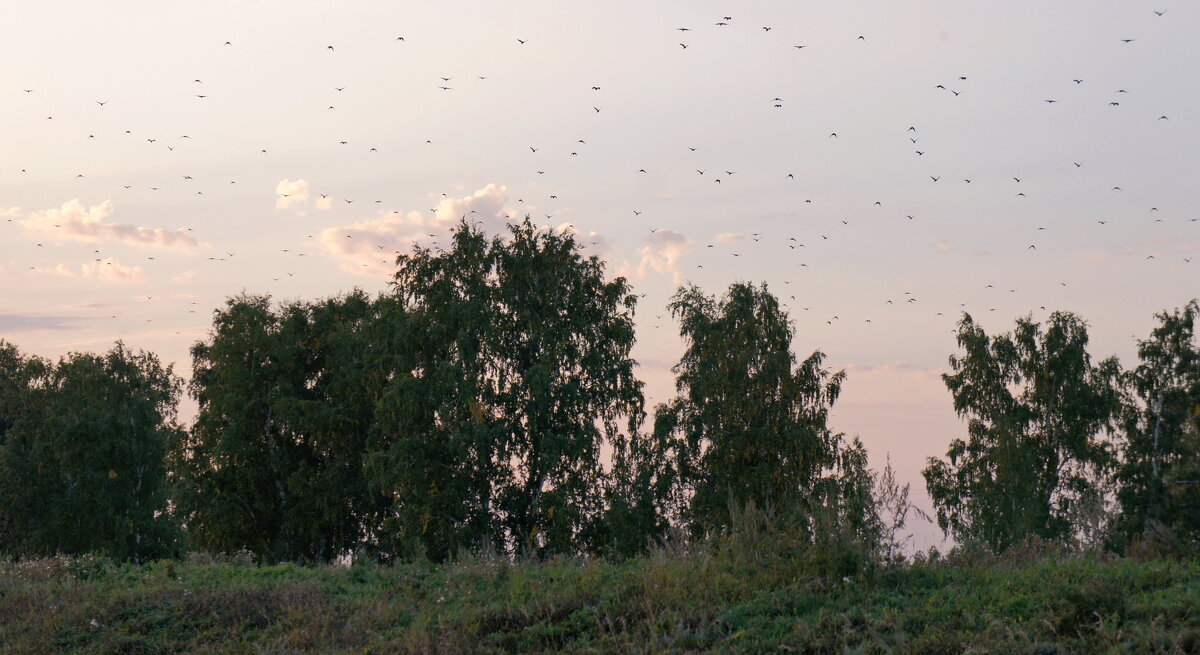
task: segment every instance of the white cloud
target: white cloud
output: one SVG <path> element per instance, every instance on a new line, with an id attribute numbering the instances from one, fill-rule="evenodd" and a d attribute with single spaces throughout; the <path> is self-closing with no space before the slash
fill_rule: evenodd
<path id="1" fill-rule="evenodd" d="M 188 271 L 172 278 L 172 281 L 177 284 L 189 284 L 194 283 L 197 279 L 197 275 L 195 271 Z"/>
<path id="2" fill-rule="evenodd" d="M 721 244 L 737 242 L 742 240 L 745 238 L 745 234 L 741 233 L 724 232 L 718 234 L 713 238 L 713 242 L 717 244 Z"/>
<path id="3" fill-rule="evenodd" d="M 275 190 L 277 197 L 275 207 L 282 210 L 292 210 L 301 213 L 310 196 L 309 184 L 303 179 L 292 181 L 284 179 L 277 183 Z"/>
<path id="4" fill-rule="evenodd" d="M 540 232 L 553 231 L 562 234 L 572 233 L 576 243 L 580 248 L 584 256 L 597 256 L 603 259 L 605 255 L 612 250 L 612 246 L 602 234 L 593 230 L 583 233 L 573 223 L 565 222 L 555 226 L 538 226 L 534 229 Z"/>
<path id="5" fill-rule="evenodd" d="M 81 266 L 82 276 L 86 278 L 96 278 L 109 281 L 141 283 L 146 281 L 146 277 L 142 268 L 135 266 L 125 266 L 119 263 L 115 258 L 109 257 L 102 261 L 93 261 Z"/>
<path id="6" fill-rule="evenodd" d="M 327 211 L 332 209 L 332 198 L 328 196 L 322 196 L 317 198 L 314 204 L 316 210 Z"/>
<path id="7" fill-rule="evenodd" d="M 86 263 L 81 265 L 78 273 L 65 264 L 60 263 L 53 268 L 34 268 L 35 273 L 55 275 L 72 278 L 86 278 L 117 282 L 141 283 L 147 280 L 142 267 L 122 265 L 117 259 L 110 257 L 105 259 Z"/>
<path id="8" fill-rule="evenodd" d="M 637 275 L 642 278 L 650 268 L 659 273 L 672 272 L 674 285 L 681 281 L 682 274 L 678 266 L 679 260 L 683 253 L 691 248 L 691 241 L 678 231 L 667 229 L 660 229 L 646 237 L 647 246 L 639 250 L 642 256 Z"/>
<path id="9" fill-rule="evenodd" d="M 200 245 L 197 240 L 182 229 L 172 231 L 164 228 L 152 228 L 106 222 L 114 210 L 111 200 L 86 208 L 77 198 L 65 203 L 59 208 L 34 212 L 20 223 L 29 232 L 76 240 L 96 242 L 106 239 L 110 239 L 126 243 L 171 248 L 192 248 Z"/>
<path id="10" fill-rule="evenodd" d="M 950 242 L 944 239 L 941 239 L 934 244 L 938 252 L 943 254 L 948 252 L 951 250 L 952 246 Z"/>
<path id="11" fill-rule="evenodd" d="M 489 184 L 483 188 L 461 198 L 442 197 L 430 216 L 419 211 L 395 212 L 384 214 L 348 225 L 326 228 L 320 234 L 320 241 L 328 254 L 341 261 L 344 269 L 353 273 L 372 276 L 387 275 L 393 272 L 396 253 L 407 253 L 416 243 L 448 245 L 450 230 L 463 216 L 478 220 L 486 233 L 496 234 L 508 220 L 517 216 L 516 212 L 505 207 L 508 200 L 507 188 L 503 185 Z"/>
<path id="12" fill-rule="evenodd" d="M 0 218 L 5 218 L 10 220 L 19 216 L 21 212 L 20 207 L 13 207 L 6 209 L 0 209 Z"/>

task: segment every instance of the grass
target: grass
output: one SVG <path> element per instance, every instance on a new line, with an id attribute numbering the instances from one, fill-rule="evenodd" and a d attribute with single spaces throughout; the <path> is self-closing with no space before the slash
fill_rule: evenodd
<path id="1" fill-rule="evenodd" d="M 716 652 L 743 653 L 1200 653 L 1200 562 L 1061 555 L 953 558 L 843 574 L 804 555 L 777 549 L 729 543 L 691 553 L 663 551 L 625 562 L 566 559 L 516 564 L 473 558 L 442 566 L 425 563 L 350 567 L 262 566 L 201 556 L 136 566 L 94 558 L 57 558 L 0 564 L 0 651 L 7 653 L 357 653 Z"/>

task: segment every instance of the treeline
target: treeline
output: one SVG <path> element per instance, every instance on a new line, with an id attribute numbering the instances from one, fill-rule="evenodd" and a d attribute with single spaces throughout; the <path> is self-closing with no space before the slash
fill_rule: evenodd
<path id="1" fill-rule="evenodd" d="M 212 333 L 192 347 L 194 374 L 187 388 L 200 410 L 186 430 L 175 418 L 184 383 L 151 354 L 130 352 L 120 343 L 106 355 L 72 354 L 53 364 L 0 341 L 0 552 L 16 557 L 92 552 L 138 561 L 192 549 L 226 553 L 249 551 L 262 561 L 448 559 L 469 551 L 520 557 L 578 553 L 623 558 L 665 541 L 681 543 L 728 533 L 756 517 L 801 551 L 851 564 L 898 557 L 900 531 L 912 506 L 889 470 L 874 473 L 861 442 L 830 430 L 827 419 L 846 375 L 825 368 L 820 350 L 799 361 L 791 351 L 794 328 L 767 286 L 736 283 L 719 299 L 694 286 L 681 287 L 668 305 L 686 346 L 675 372 L 677 396 L 647 413 L 632 351 L 637 297 L 624 278 L 605 279 L 603 261 L 583 255 L 572 234 L 537 229 L 527 220 L 493 236 L 463 220 L 447 250 L 416 249 L 399 257 L 392 289 L 375 297 L 359 291 L 318 301 L 274 304 L 268 296 L 238 295 L 214 312 Z M 1115 359 L 1092 362 L 1082 319 L 1060 311 L 1044 325 L 1022 318 L 1011 333 L 989 337 L 965 314 L 945 381 L 969 435 L 952 443 L 945 459 L 931 458 L 925 476 L 940 526 L 960 542 L 1000 551 L 1031 537 L 1123 549 L 1150 533 L 1194 550 L 1200 543 L 1200 354 L 1193 330 L 1198 307 L 1195 301 L 1159 317 L 1160 325 L 1140 344 L 1138 366 L 1124 371 Z"/>

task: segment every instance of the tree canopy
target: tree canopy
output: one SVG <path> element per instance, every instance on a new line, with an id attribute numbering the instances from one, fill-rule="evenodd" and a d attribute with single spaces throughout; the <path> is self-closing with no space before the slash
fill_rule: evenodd
<path id="1" fill-rule="evenodd" d="M 1117 361 L 1113 357 L 1094 365 L 1086 349 L 1088 340 L 1085 322 L 1071 313 L 1054 311 L 1045 327 L 1028 317 L 1018 319 L 1013 332 L 990 337 L 965 313 L 959 323 L 957 340 L 962 352 L 949 358 L 952 372 L 942 378 L 952 395 L 956 412 L 968 422 L 968 439 L 953 439 L 945 460 L 931 457 L 924 474 L 940 526 L 959 540 L 977 540 L 999 551 L 1028 536 L 1065 540 L 1073 536 L 1072 516 L 1082 503 L 1097 501 L 1100 478 L 1114 463 L 1112 450 L 1099 434 L 1110 428 L 1119 406 Z"/>
<path id="2" fill-rule="evenodd" d="M 151 353 L 129 351 L 120 341 L 105 355 L 70 353 L 55 364 L 36 357 L 23 357 L 12 345 L 0 341 L 0 551 L 19 556 L 96 552 L 135 562 L 175 552 L 179 535 L 167 516 L 164 453 L 168 443 L 179 437 L 175 420 L 181 381 Z"/>

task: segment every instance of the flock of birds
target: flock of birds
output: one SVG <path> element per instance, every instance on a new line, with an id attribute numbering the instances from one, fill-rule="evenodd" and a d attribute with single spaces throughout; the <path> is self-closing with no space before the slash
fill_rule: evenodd
<path id="1" fill-rule="evenodd" d="M 698 252 L 687 265 L 697 271 L 722 265 L 715 257 L 718 253 L 733 261 L 747 264 L 737 270 L 754 276 L 754 261 L 762 257 L 764 248 L 784 249 L 800 258 L 794 264 L 797 273 L 809 268 L 802 255 L 845 237 L 842 231 L 851 227 L 851 220 L 839 219 L 825 228 L 809 232 L 787 229 L 721 235 L 697 244 Z M 172 185 L 136 183 L 133 179 L 112 190 L 115 196 L 124 191 L 172 192 L 199 197 L 216 193 L 215 186 L 237 187 L 239 179 L 207 179 L 202 185 L 199 173 L 180 173 Z M 717 166 L 703 159 L 705 146 L 702 142 L 691 145 L 678 156 L 689 161 L 680 167 L 692 170 L 697 181 L 726 187 L 747 176 L 732 167 Z M 277 252 L 297 259 L 285 269 L 268 274 L 272 282 L 285 281 L 298 273 L 301 260 L 314 263 L 322 253 L 319 232 L 306 232 L 302 237 L 285 237 Z M 685 226 L 659 224 L 641 208 L 629 207 L 627 217 L 643 227 L 648 246 L 690 243 L 680 230 Z M 363 211 L 373 216 L 405 215 L 400 209 L 388 210 L 385 199 L 349 197 L 324 188 L 317 196 L 329 206 L 335 205 L 347 211 Z M 136 142 L 184 155 L 193 137 L 186 133 L 169 136 L 142 133 L 130 127 L 115 136 L 128 140 L 120 147 L 129 148 Z M 551 223 L 560 212 L 543 208 L 560 203 L 561 190 L 533 197 L 516 197 L 518 215 L 533 213 Z M 463 93 L 469 84 L 494 82 L 493 75 L 441 75 L 430 81 L 430 90 L 445 94 Z M 513 152 L 513 160 L 525 166 L 530 160 L 535 181 L 553 173 L 554 162 L 543 144 L 531 143 L 521 158 Z M 701 30 L 735 30 L 743 28 L 732 16 L 715 17 L 710 26 L 677 26 L 679 51 L 695 52 L 691 38 Z M 373 270 L 391 264 L 404 245 L 380 236 L 378 242 L 369 244 L 374 257 L 359 264 L 360 268 Z M 895 139 L 905 142 L 916 162 L 927 161 L 935 145 L 925 142 L 920 125 L 908 125 Z M 957 98 L 968 90 L 973 78 L 966 74 L 928 85 L 928 92 Z M 980 178 L 955 176 L 946 171 L 928 174 L 929 194 L 949 184 L 978 185 Z M 782 299 L 787 308 L 807 312 L 815 308 L 799 299 L 794 275 L 783 281 Z M 596 100 L 579 108 L 582 114 L 601 115 L 605 110 L 604 83 L 590 83 L 583 87 Z M 318 101 L 327 113 L 337 114 L 339 98 L 355 92 L 350 84 L 335 83 L 329 87 L 329 97 Z M 880 296 L 879 306 L 919 305 L 921 301 L 911 290 L 897 288 L 896 293 Z M 973 306 L 996 312 L 994 305 L 969 298 L 956 307 L 940 306 L 927 309 L 932 316 L 956 316 L 958 310 Z M 211 103 L 218 100 L 204 78 L 190 78 L 192 102 Z M 347 137 L 327 145 L 332 148 L 359 148 L 368 156 L 378 155 L 385 146 L 381 143 L 363 145 Z M 772 179 L 754 180 L 757 185 L 800 185 L 797 171 L 778 170 Z M 8 155 L 0 157 L 0 173 L 14 173 L 6 180 L 19 182 L 19 177 L 30 173 L 27 166 L 12 162 Z M 1026 198 L 1027 176 L 1018 172 L 1007 179 L 1011 198 Z M 570 158 L 585 157 L 590 141 L 581 137 L 557 153 Z M 38 88 L 20 88 L 6 103 L 37 103 Z M 420 242 L 439 249 L 447 231 L 440 229 L 418 235 Z M 890 200 L 869 198 L 861 200 L 869 211 L 893 212 Z M 207 262 L 218 263 L 233 261 L 238 251 L 222 248 L 217 253 L 204 255 Z M 92 250 L 94 264 L 113 266 L 116 262 L 102 246 Z M 249 146 L 237 156 L 262 157 L 271 154 L 270 145 Z M 651 166 L 642 166 L 635 162 L 628 166 L 630 176 L 652 177 L 657 171 Z M 1037 252 L 1039 235 L 1051 227 L 1042 224 L 1030 236 L 1023 250 Z M 34 274 L 51 269 L 53 255 L 47 253 L 43 261 L 28 265 L 28 270 Z M 1129 90 L 1117 88 L 1107 105 L 1117 112 Z M 535 39 L 513 35 L 508 47 L 525 48 L 537 44 Z M 39 235 L 38 249 L 49 250 L 56 244 L 53 231 Z M 784 110 L 788 103 L 780 96 L 763 100 L 769 111 Z M 113 112 L 112 98 L 94 98 L 96 112 Z M 428 210 L 444 229 L 459 217 L 438 216 L 439 206 Z M 902 209 L 894 216 L 897 221 L 919 223 L 919 216 Z M 1052 106 L 1068 103 L 1064 96 L 1029 99 Z M 1019 289 L 989 282 L 983 289 L 1016 294 Z M 841 313 L 834 309 L 821 318 L 826 325 L 838 325 Z M 1065 156 L 1061 166 L 1082 169 L 1087 162 Z M 787 49 L 809 54 L 814 47 L 806 43 L 789 43 Z M 1169 124 L 1170 116 L 1157 112 L 1143 120 Z M 93 131 L 78 137 L 89 141 L 114 136 Z M 1118 47 L 1137 48 L 1138 38 L 1121 38 Z M 1066 87 L 1079 87 L 1089 83 L 1081 77 L 1063 81 Z M 21 215 L 7 215 L 10 230 L 22 225 Z M 328 57 L 340 56 L 335 43 L 322 46 Z M 863 33 L 847 40 L 865 47 L 869 37 Z M 409 42 L 403 34 L 394 37 L 395 48 L 404 48 Z M 664 313 L 655 313 L 654 328 L 665 328 Z M 179 231 L 193 235 L 203 231 L 203 227 L 184 226 Z M 1154 223 L 1172 220 L 1197 223 L 1200 218 L 1167 219 L 1155 217 Z M 815 196 L 799 200 L 801 207 L 821 202 Z M 764 25 L 750 27 L 765 34 L 772 32 L 774 26 Z M 358 233 L 349 230 L 341 237 L 345 239 L 364 238 Z M 240 44 L 224 40 L 222 47 L 235 51 Z M 859 316 L 854 319 L 869 324 L 879 316 Z M 830 131 L 826 139 L 832 143 L 840 138 L 838 131 Z M 89 171 L 75 172 L 74 180 L 88 179 Z M 162 257 L 147 256 L 144 265 L 151 266 Z M 436 148 L 433 138 L 423 140 L 422 147 Z M 195 300 L 186 311 L 195 313 L 201 308 Z M 278 193 L 279 199 L 292 200 L 294 193 Z M 1096 218 L 1097 230 L 1108 224 L 1108 220 Z M 51 126 L 56 117 L 51 112 L 43 121 Z M 603 241 L 593 238 L 587 245 L 600 247 Z M 1157 10 L 1152 13 L 1165 20 L 1166 10 Z M 1119 194 L 1121 185 L 1113 185 L 1108 191 Z M 1182 264 L 1191 264 L 1192 257 L 1180 257 Z M 1158 207 L 1147 207 L 1148 213 L 1158 215 Z M 1145 261 L 1157 260 L 1156 254 L 1146 254 Z M 1068 287 L 1068 281 L 1054 280 L 1059 286 Z M 154 294 L 143 297 L 152 303 Z M 454 199 L 444 192 L 441 199 Z M 0 197 L 0 211 L 6 205 Z M 64 186 L 73 180 L 63 179 Z"/>

